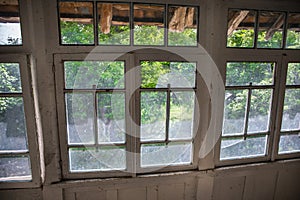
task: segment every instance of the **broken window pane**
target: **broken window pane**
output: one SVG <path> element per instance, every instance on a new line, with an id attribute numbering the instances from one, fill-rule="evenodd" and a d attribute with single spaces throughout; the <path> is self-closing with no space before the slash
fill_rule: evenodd
<path id="1" fill-rule="evenodd" d="M 130 45 L 130 4 L 114 3 L 98 3 L 98 12 L 99 22 L 98 30 L 99 45 Z"/>
<path id="2" fill-rule="evenodd" d="M 291 153 L 296 152 L 300 152 L 300 133 L 296 134 L 286 135 L 282 135 L 280 136 L 279 149 L 279 154 Z"/>
<path id="3" fill-rule="evenodd" d="M 197 41 L 198 21 L 198 9 L 197 7 L 177 6 L 169 6 L 168 9 L 168 45 L 171 46 L 197 46 Z"/>
<path id="4" fill-rule="evenodd" d="M 192 160 L 192 144 L 190 143 L 177 143 L 173 142 L 175 143 L 163 144 L 165 143 L 159 144 L 146 144 L 141 146 L 141 166 L 143 167 L 152 166 L 173 165 L 178 165 L 191 164 Z"/>
<path id="5" fill-rule="evenodd" d="M 282 48 L 283 35 L 283 31 L 285 19 L 285 14 L 282 12 L 275 12 L 261 11 L 259 17 L 258 37 L 257 42 L 257 47 L 260 48 Z"/>
<path id="6" fill-rule="evenodd" d="M 228 17 L 227 19 L 228 23 L 227 40 L 227 47 L 234 47 L 253 48 L 254 46 L 254 35 L 255 37 L 254 31 L 255 25 L 256 11 L 248 10 L 242 10 L 230 9 L 228 13 Z"/>
<path id="7" fill-rule="evenodd" d="M 288 17 L 287 32 L 286 44 L 286 48 L 296 49 L 300 49 L 300 13 L 289 13 Z"/>
<path id="8" fill-rule="evenodd" d="M 60 27 L 60 40 L 61 44 L 76 44 L 80 45 L 82 44 L 86 45 L 90 45 L 94 44 L 94 40 L 93 9 L 93 2 L 60 2 L 59 5 Z"/>
<path id="9" fill-rule="evenodd" d="M 159 46 L 164 45 L 164 41 L 165 21 L 165 6 L 156 5 L 150 4 L 134 4 L 134 45 L 150 45 Z"/>
<path id="10" fill-rule="evenodd" d="M 0 179 L 1 181 L 3 177 L 3 180 L 24 180 L 29 181 L 32 179 L 31 174 L 31 166 L 30 161 L 28 156 L 20 156 L 18 157 L 4 157 L 0 158 Z"/>
<path id="11" fill-rule="evenodd" d="M 0 45 L 22 45 L 22 41 L 21 26 L 20 22 L 19 5 L 18 1 L 14 0 L 7 0 L 3 2 L 2 2 L 0 6 Z"/>

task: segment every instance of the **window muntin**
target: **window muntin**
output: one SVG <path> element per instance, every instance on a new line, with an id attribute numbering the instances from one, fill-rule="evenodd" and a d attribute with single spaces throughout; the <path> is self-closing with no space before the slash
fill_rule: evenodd
<path id="1" fill-rule="evenodd" d="M 192 6 L 188 6 L 152 4 L 118 2 L 112 3 L 98 1 L 94 2 L 86 2 L 66 1 L 60 0 L 59 4 L 60 38 L 61 45 L 113 45 L 160 46 L 197 46 L 198 42 L 198 7 Z"/>
<path id="2" fill-rule="evenodd" d="M 1 4 L 0 9 L 0 16 L 1 20 L 0 25 L 0 45 L 22 45 L 21 22 L 20 24 L 19 2 L 18 1 L 8 0 Z"/>
<path id="3" fill-rule="evenodd" d="M 299 109 L 300 101 L 299 103 L 300 95 L 300 82 L 299 77 L 300 67 L 300 63 L 292 63 L 288 63 L 286 83 L 285 98 L 284 99 L 282 119 L 281 128 L 281 134 L 279 144 L 279 154 L 284 154 L 296 152 L 300 152 L 300 141 L 299 137 L 300 127 L 300 107 Z"/>
<path id="4" fill-rule="evenodd" d="M 1 170 L 0 176 L 0 180 L 21 180 L 30 181 L 32 180 L 31 167 L 29 156 L 29 150 L 27 138 L 27 131 L 25 119 L 23 96 L 21 86 L 20 67 L 20 63 L 5 63 L 1 62 L 0 65 L 0 126 L 0 166 Z"/>
<path id="5" fill-rule="evenodd" d="M 224 108 L 223 128 L 222 135 L 220 158 L 221 160 L 245 158 L 246 157 L 261 156 L 266 155 L 266 146 L 268 138 L 272 98 L 274 87 L 273 80 L 275 64 L 270 62 L 228 62 L 226 68 L 226 86 Z"/>
<path id="6" fill-rule="evenodd" d="M 287 32 L 286 48 L 293 49 L 300 49 L 300 27 L 299 29 L 300 23 L 300 13 L 289 13 L 288 17 Z"/>

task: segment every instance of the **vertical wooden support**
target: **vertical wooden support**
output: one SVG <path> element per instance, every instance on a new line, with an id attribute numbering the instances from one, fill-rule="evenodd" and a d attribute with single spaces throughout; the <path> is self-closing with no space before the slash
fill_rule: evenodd
<path id="1" fill-rule="evenodd" d="M 110 29 L 112 21 L 112 4 L 108 3 L 105 3 L 101 5 L 100 14 L 101 15 L 100 20 L 101 31 L 102 33 L 106 34 L 110 33 Z"/>

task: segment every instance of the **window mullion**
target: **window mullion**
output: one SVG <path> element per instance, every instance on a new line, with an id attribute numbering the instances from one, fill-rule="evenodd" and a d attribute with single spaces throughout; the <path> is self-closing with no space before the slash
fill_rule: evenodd
<path id="1" fill-rule="evenodd" d="M 245 115 L 244 128 L 243 137 L 245 141 L 247 137 L 248 128 L 248 124 L 250 111 L 251 102 L 252 90 L 252 84 L 251 81 L 249 85 L 250 87 L 248 89 L 247 101 L 246 106 L 246 111 Z"/>

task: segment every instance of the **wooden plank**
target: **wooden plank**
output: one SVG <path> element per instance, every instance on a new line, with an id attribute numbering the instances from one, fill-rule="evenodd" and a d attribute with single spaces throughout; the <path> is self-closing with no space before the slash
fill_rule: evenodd
<path id="1" fill-rule="evenodd" d="M 187 10 L 185 22 L 185 27 L 193 27 L 194 17 L 195 12 L 195 8 L 191 7 L 190 6 Z"/>
<path id="2" fill-rule="evenodd" d="M 106 200 L 118 200 L 118 190 L 107 190 L 106 193 Z"/>
<path id="3" fill-rule="evenodd" d="M 92 190 L 88 191 L 76 192 L 76 200 L 87 200 L 85 199 L 92 200 L 106 200 L 106 195 L 105 191 L 97 190 Z"/>
<path id="4" fill-rule="evenodd" d="M 211 200 L 213 195 L 214 179 L 214 177 L 210 177 L 208 176 L 206 177 L 199 177 L 198 181 L 197 190 L 197 199 L 207 200 Z"/>
<path id="5" fill-rule="evenodd" d="M 159 185 L 158 194 L 158 200 L 172 199 L 173 200 L 180 200 L 184 199 L 185 184 L 183 183 L 177 183 L 177 184 Z"/>
<path id="6" fill-rule="evenodd" d="M 137 188 L 127 189 L 118 190 L 118 200 L 145 200 L 147 199 L 146 194 L 147 194 L 146 189 L 145 187 L 141 188 Z"/>
<path id="7" fill-rule="evenodd" d="M 238 12 L 229 20 L 228 25 L 228 30 L 227 35 L 230 36 L 233 32 L 246 17 L 248 15 L 249 11 L 247 10 L 242 10 Z"/>
<path id="8" fill-rule="evenodd" d="M 184 31 L 185 26 L 185 22 L 187 7 L 179 7 L 177 8 L 176 8 L 172 17 L 169 23 L 169 30 L 173 32 L 180 32 Z"/>
<path id="9" fill-rule="evenodd" d="M 147 186 L 147 192 L 146 190 L 147 194 L 147 200 L 157 200 L 158 198 L 158 186 L 156 185 L 154 186 Z"/>
<path id="10" fill-rule="evenodd" d="M 103 3 L 102 5 L 101 3 L 100 16 L 100 22 L 101 32 L 105 34 L 111 33 L 110 32 L 110 28 L 111 26 L 113 13 L 112 12 L 113 5 L 109 3 Z"/>
<path id="11" fill-rule="evenodd" d="M 215 186 L 213 192 L 213 197 L 212 199 L 220 200 L 223 199 L 242 199 L 243 195 L 244 185 L 246 176 L 229 177 L 223 176 L 215 179 Z"/>

